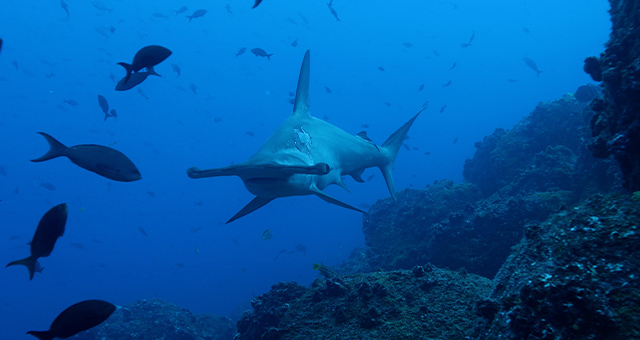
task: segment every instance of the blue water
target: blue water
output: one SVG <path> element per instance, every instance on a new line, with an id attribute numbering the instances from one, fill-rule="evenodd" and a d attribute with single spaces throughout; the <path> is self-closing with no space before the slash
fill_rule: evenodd
<path id="1" fill-rule="evenodd" d="M 601 53 L 610 29 L 607 1 L 508 1 L 390 1 L 334 0 L 333 5 L 341 21 L 332 16 L 325 1 L 264 1 L 257 9 L 250 9 L 253 1 L 102 1 L 114 10 L 110 14 L 93 6 L 90 1 L 68 0 L 69 18 L 57 1 L 4 0 L 0 6 L 0 36 L 4 41 L 0 57 L 0 165 L 7 175 L 0 175 L 0 259 L 6 263 L 29 255 L 28 243 L 41 216 L 52 206 L 66 201 L 70 207 L 66 230 L 50 257 L 39 259 L 45 270 L 30 282 L 25 267 L 0 268 L 0 339 L 29 339 L 25 331 L 46 329 L 61 310 L 84 299 L 103 299 L 122 306 L 142 298 L 159 297 L 194 311 L 229 315 L 235 307 L 268 290 L 275 282 L 293 280 L 307 286 L 317 275 L 313 262 L 335 265 L 345 260 L 353 249 L 364 244 L 359 213 L 325 203 L 315 196 L 276 199 L 271 204 L 229 225 L 223 224 L 252 198 L 238 178 L 188 179 L 186 169 L 192 166 L 207 168 L 225 166 L 246 160 L 292 111 L 288 91 L 295 91 L 300 64 L 306 48 L 311 50 L 311 113 L 355 134 L 366 124 L 369 137 L 380 144 L 429 100 L 429 107 L 416 121 L 406 142 L 412 151 L 401 149 L 394 171 L 396 189 L 419 188 L 443 178 L 462 181 L 462 165 L 474 153 L 474 144 L 499 127 L 510 128 L 542 101 L 554 100 L 591 80 L 582 70 L 583 58 Z M 133 160 L 142 173 L 142 180 L 130 183 L 113 182 L 76 166 L 64 157 L 36 164 L 28 161 L 44 154 L 49 147 L 38 131 L 47 132 L 67 145 L 88 144 L 110 145 Z M 136 89 L 116 93 L 110 73 L 121 79 L 125 72 L 116 62 L 130 62 L 138 48 L 158 43 L 174 53 L 154 69 L 163 76 L 149 79 L 139 86 L 150 99 L 144 99 Z M 355 206 L 371 204 L 390 195 L 378 170 L 369 168 L 362 177 L 376 176 L 364 185 L 346 178 L 351 194 L 338 187 L 326 188 L 328 193 Z M 96 95 L 104 95 L 119 117 L 104 121 Z M 187 4 L 187 14 L 204 7 L 209 13 L 191 21 L 172 12 Z M 269 61 L 248 52 L 256 46 L 274 54 Z M 539 77 L 522 60 L 531 57 L 543 72 Z M 291 251 L 302 243 L 307 252 L 285 253 L 274 259 L 281 250 Z M 273 231 L 273 239 L 266 241 L 260 237 L 265 229 Z M 179 64 L 183 74 L 177 78 L 169 64 Z M 460 46 L 468 41 L 475 30 L 475 38 L 468 49 Z M 116 27 L 104 37 L 97 30 Z M 78 106 L 63 104 L 64 99 L 77 100 Z M 241 47 L 247 47 L 247 53 L 234 57 Z M 154 17 L 154 13 L 169 15 L 168 19 Z M 191 83 L 197 85 L 197 95 L 190 90 Z M 54 184 L 54 192 L 41 185 Z"/>

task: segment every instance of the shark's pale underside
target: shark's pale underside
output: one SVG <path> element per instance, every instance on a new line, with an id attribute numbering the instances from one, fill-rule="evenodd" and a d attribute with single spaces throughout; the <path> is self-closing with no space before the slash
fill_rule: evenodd
<path id="1" fill-rule="evenodd" d="M 247 190 L 257 196 L 227 222 L 231 222 L 260 208 L 276 198 L 282 197 L 314 194 L 327 202 L 365 213 L 359 209 L 325 194 L 322 190 L 333 183 L 347 189 L 341 177 L 347 174 L 359 182 L 364 182 L 361 175 L 366 168 L 375 167 L 380 168 L 394 202 L 395 196 L 392 168 L 398 152 L 409 129 L 422 110 L 390 136 L 381 146 L 377 146 L 363 133 L 352 135 L 333 125 L 310 114 L 309 97 L 310 52 L 306 51 L 300 72 L 293 112 L 285 122 L 279 126 L 258 151 L 245 162 L 225 167 L 204 170 L 194 167 L 188 169 L 187 174 L 191 179 L 222 176 L 237 176 L 241 178 Z"/>

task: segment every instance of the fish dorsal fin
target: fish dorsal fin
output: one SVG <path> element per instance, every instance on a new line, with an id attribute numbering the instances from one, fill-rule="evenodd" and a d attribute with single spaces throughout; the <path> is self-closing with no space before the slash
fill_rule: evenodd
<path id="1" fill-rule="evenodd" d="M 310 73 L 310 52 L 311 51 L 307 50 L 304 57 L 302 65 L 300 71 L 298 83 L 296 92 L 296 96 L 294 104 L 293 115 L 310 115 L 309 83 Z"/>

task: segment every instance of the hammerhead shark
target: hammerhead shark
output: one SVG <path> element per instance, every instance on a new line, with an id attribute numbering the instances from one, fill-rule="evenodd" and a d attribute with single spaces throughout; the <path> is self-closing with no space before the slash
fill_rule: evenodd
<path id="1" fill-rule="evenodd" d="M 310 72 L 310 51 L 307 49 L 301 66 L 293 112 L 275 131 L 255 154 L 244 162 L 225 167 L 204 170 L 194 167 L 187 169 L 188 176 L 193 179 L 209 177 L 228 176 L 236 176 L 240 177 L 248 191 L 257 196 L 225 223 L 230 223 L 264 206 L 273 200 L 280 197 L 309 195 L 313 194 L 330 203 L 364 213 L 367 213 L 326 194 L 322 190 L 333 183 L 349 191 L 342 180 L 342 175 L 348 175 L 358 182 L 364 182 L 361 176 L 366 168 L 377 167 L 381 170 L 392 198 L 396 202 L 392 170 L 398 152 L 408 131 L 424 107 L 412 118 L 395 132 L 380 146 L 371 141 L 364 132 L 352 135 L 325 121 L 312 116 L 310 112 L 309 86 Z"/>

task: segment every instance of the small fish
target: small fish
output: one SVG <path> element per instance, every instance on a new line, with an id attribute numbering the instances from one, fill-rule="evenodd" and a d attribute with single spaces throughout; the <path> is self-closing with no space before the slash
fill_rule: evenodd
<path id="1" fill-rule="evenodd" d="M 252 131 L 248 131 L 246 132 L 245 133 L 245 134 L 251 137 L 254 137 L 255 135 Z"/>
<path id="2" fill-rule="evenodd" d="M 451 66 L 449 70 L 453 70 L 457 65 L 457 64 L 455 61 L 452 66 Z"/>
<path id="3" fill-rule="evenodd" d="M 333 269 L 328 266 L 321 264 L 314 263 L 313 265 L 313 269 L 318 271 L 326 278 L 336 278 L 339 276 L 337 272 Z"/>
<path id="4" fill-rule="evenodd" d="M 41 340 L 48 340 L 56 338 L 61 338 L 66 339 L 78 333 L 89 329 L 98 325 L 104 321 L 116 310 L 116 306 L 108 302 L 100 300 L 87 300 L 75 304 L 67 308 L 57 316 L 47 331 L 29 331 L 26 333 L 32 335 Z"/>
<path id="5" fill-rule="evenodd" d="M 68 5 L 64 0 L 60 0 L 60 4 L 62 9 L 67 13 L 68 17 L 70 16 L 69 12 Z"/>
<path id="6" fill-rule="evenodd" d="M 519 80 L 510 78 L 506 80 L 511 83 L 515 83 Z"/>
<path id="7" fill-rule="evenodd" d="M 442 113 L 444 112 L 447 106 L 446 104 L 443 106 L 442 106 L 439 112 Z"/>
<path id="8" fill-rule="evenodd" d="M 107 38 L 109 38 L 111 34 L 113 34 L 115 31 L 115 27 L 113 26 L 108 27 L 104 26 L 94 26 L 95 31 Z"/>
<path id="9" fill-rule="evenodd" d="M 153 191 L 146 191 L 146 194 L 150 196 L 151 198 L 155 198 L 156 196 L 155 192 Z"/>
<path id="10" fill-rule="evenodd" d="M 414 47 L 413 46 L 413 44 L 409 42 L 406 42 L 402 43 L 402 45 L 408 48 Z"/>
<path id="11" fill-rule="evenodd" d="M 272 232 L 268 229 L 266 229 L 262 234 L 262 239 L 266 241 L 272 239 L 273 237 L 273 236 Z"/>
<path id="12" fill-rule="evenodd" d="M 340 20 L 338 17 L 337 13 L 333 7 L 332 8 L 332 4 L 333 0 L 330 0 L 328 4 L 327 2 L 327 5 L 329 9 L 331 14 L 335 17 L 337 21 L 341 21 Z"/>
<path id="13" fill-rule="evenodd" d="M 188 9 L 188 7 L 186 6 L 182 6 L 181 8 L 177 10 L 173 10 L 177 16 L 178 15 L 181 14 L 187 11 Z"/>
<path id="14" fill-rule="evenodd" d="M 458 142 L 459 138 L 457 136 L 455 139 L 454 137 L 453 144 L 456 144 Z"/>
<path id="15" fill-rule="evenodd" d="M 324 87 L 327 93 L 331 94 L 332 92 L 330 88 L 326 86 Z"/>
<path id="16" fill-rule="evenodd" d="M 50 255 L 58 238 L 64 234 L 68 211 L 66 203 L 62 203 L 52 208 L 45 213 L 41 219 L 30 243 L 30 249 L 31 255 L 24 259 L 11 262 L 5 267 L 16 265 L 24 265 L 29 269 L 30 280 L 33 278 L 37 259 L 41 257 L 46 257 Z"/>
<path id="17" fill-rule="evenodd" d="M 260 48 L 254 48 L 250 50 L 255 56 L 262 57 L 266 57 L 270 62 L 270 57 L 274 54 L 269 54 L 264 50 Z"/>
<path id="18" fill-rule="evenodd" d="M 411 151 L 411 148 L 408 144 L 404 143 L 402 145 L 407 151 Z"/>
<path id="19" fill-rule="evenodd" d="M 189 22 L 191 22 L 192 19 L 197 18 L 203 17 L 207 12 L 207 10 L 205 9 L 198 9 L 200 10 L 196 10 L 191 16 L 188 15 L 185 17 L 189 18 Z"/>
<path id="20" fill-rule="evenodd" d="M 111 72 L 109 76 L 110 79 L 114 82 L 116 82 L 116 78 L 115 74 Z"/>
<path id="21" fill-rule="evenodd" d="M 385 68 L 381 66 L 377 67 L 379 69 L 377 70 L 384 71 L 385 71 Z"/>
<path id="22" fill-rule="evenodd" d="M 241 47 L 235 55 L 236 58 L 241 55 L 245 53 L 246 49 L 246 47 L 242 47 L 242 49 Z"/>
<path id="23" fill-rule="evenodd" d="M 424 88 L 424 84 L 421 84 L 418 89 L 418 92 L 422 91 Z"/>
<path id="24" fill-rule="evenodd" d="M 158 12 L 155 12 L 151 15 L 154 17 L 166 19 L 170 18 L 166 15 Z"/>
<path id="25" fill-rule="evenodd" d="M 468 43 L 461 43 L 461 46 L 464 48 L 471 46 L 471 44 L 473 41 L 475 37 L 475 32 L 474 30 L 470 38 Z"/>
<path id="26" fill-rule="evenodd" d="M 447 87 L 451 85 L 452 81 L 453 80 L 449 80 L 447 83 L 443 84 L 443 87 Z"/>
<path id="27" fill-rule="evenodd" d="M 19 66 L 16 60 L 13 60 L 11 64 L 11 65 L 15 67 L 16 70 L 20 69 L 19 68 Z"/>
<path id="28" fill-rule="evenodd" d="M 214 123 L 218 123 L 222 121 L 222 117 L 215 117 L 214 119 Z"/>
<path id="29" fill-rule="evenodd" d="M 177 73 L 177 77 L 175 78 L 178 78 L 181 74 L 181 70 L 179 66 L 177 64 L 173 63 L 172 62 L 171 66 L 173 70 L 173 71 Z"/>
<path id="30" fill-rule="evenodd" d="M 92 5 L 99 10 L 108 12 L 110 15 L 113 10 L 113 8 L 110 8 L 100 1 L 92 1 Z"/>
<path id="31" fill-rule="evenodd" d="M 1 52 L 3 41 L 0 37 L 0 50 Z"/>
<path id="32" fill-rule="evenodd" d="M 45 78 L 49 79 L 50 78 L 54 77 L 55 75 L 53 71 L 49 72 L 51 73 L 45 74 Z"/>
<path id="33" fill-rule="evenodd" d="M 255 0 L 254 4 L 252 8 L 256 8 L 262 1 L 263 0 Z"/>
<path id="34" fill-rule="evenodd" d="M 188 231 L 191 233 L 195 233 L 203 229 L 200 227 L 195 227 L 197 228 L 193 228 Z"/>
<path id="35" fill-rule="evenodd" d="M 99 94 L 98 95 L 98 102 L 103 112 L 103 113 L 108 115 L 109 107 L 109 105 L 105 97 Z"/>
<path id="36" fill-rule="evenodd" d="M 296 38 L 291 44 L 292 47 L 297 47 L 298 43 L 298 41 Z"/>
<path id="37" fill-rule="evenodd" d="M 151 99 L 146 95 L 142 89 L 143 88 L 137 88 L 137 92 L 144 98 L 147 100 Z"/>
<path id="38" fill-rule="evenodd" d="M 76 248 L 79 249 L 83 249 L 86 247 L 81 243 L 77 243 L 71 242 L 71 245 Z"/>
<path id="39" fill-rule="evenodd" d="M 48 190 L 53 191 L 57 190 L 57 189 L 53 184 L 44 182 L 45 183 L 40 183 L 40 187 L 42 187 Z"/>
<path id="40" fill-rule="evenodd" d="M 537 77 L 539 77 L 540 73 L 542 73 L 542 71 L 538 69 L 538 67 L 536 63 L 531 59 L 527 57 L 524 57 L 523 59 L 526 65 L 537 73 Z"/>
<path id="41" fill-rule="evenodd" d="M 195 95 L 196 93 L 197 95 L 197 86 L 193 83 L 192 82 L 189 86 L 189 87 Z"/>
<path id="42" fill-rule="evenodd" d="M 67 147 L 46 133 L 40 132 L 50 145 L 50 150 L 44 155 L 30 161 L 35 162 L 40 162 L 63 156 L 67 157 L 75 164 L 83 168 L 106 178 L 117 181 L 128 182 L 140 180 L 141 176 L 139 171 L 130 159 L 120 152 L 114 149 L 108 147 L 97 145 L 79 145 L 71 147 Z"/>
<path id="43" fill-rule="evenodd" d="M 439 57 L 440 55 L 438 51 L 434 49 L 432 52 L 435 56 Z"/>
<path id="44" fill-rule="evenodd" d="M 528 34 L 529 33 L 530 33 L 529 29 L 525 27 L 523 27 L 523 31 Z"/>
<path id="45" fill-rule="evenodd" d="M 168 49 L 158 45 L 150 45 L 140 49 L 135 55 L 131 64 L 120 62 L 118 64 L 126 69 L 126 75 L 124 79 L 124 83 L 128 82 L 129 78 L 132 73 L 136 73 L 147 67 L 147 71 L 155 73 L 153 67 L 168 58 L 173 53 Z"/>
<path id="46" fill-rule="evenodd" d="M 141 226 L 139 226 L 138 229 L 142 235 L 145 235 L 143 236 L 148 237 L 148 235 L 145 229 Z"/>
<path id="47" fill-rule="evenodd" d="M 67 104 L 71 106 L 78 106 L 78 105 L 77 101 L 76 101 L 72 99 L 64 99 L 63 102 L 65 104 Z"/>
<path id="48" fill-rule="evenodd" d="M 121 79 L 117 84 L 115 88 L 116 91 L 124 91 L 129 90 L 138 85 L 142 83 L 148 76 L 153 75 L 160 77 L 160 75 L 154 71 L 153 67 L 149 67 L 147 72 L 137 72 L 130 75 L 128 82 L 126 77 Z"/>
<path id="49" fill-rule="evenodd" d="M 392 104 L 388 102 L 384 102 L 385 106 L 390 107 L 391 105 Z"/>
<path id="50" fill-rule="evenodd" d="M 370 127 L 369 124 L 361 124 L 361 127 L 364 128 L 369 128 Z"/>
<path id="51" fill-rule="evenodd" d="M 230 3 L 228 3 L 225 7 L 226 11 L 230 14 L 234 14 L 233 13 L 231 9 Z"/>
<path id="52" fill-rule="evenodd" d="M 430 153 L 432 152 L 425 152 L 424 155 L 428 155 L 427 156 L 432 154 Z"/>

